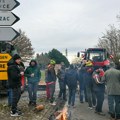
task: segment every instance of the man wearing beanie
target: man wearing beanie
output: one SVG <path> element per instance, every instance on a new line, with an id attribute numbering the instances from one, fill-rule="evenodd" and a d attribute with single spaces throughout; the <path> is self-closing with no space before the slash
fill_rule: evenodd
<path id="1" fill-rule="evenodd" d="M 20 72 L 21 57 L 17 54 L 15 54 L 12 59 L 13 59 L 13 62 L 12 63 L 8 63 L 8 67 L 7 71 L 8 75 L 8 81 L 9 89 L 13 90 L 12 91 L 12 98 L 11 102 L 12 100 L 11 111 L 11 116 L 19 116 L 21 115 L 21 111 L 19 109 L 18 111 L 17 104 L 19 101 L 21 94 L 21 76 L 24 75 L 24 72 Z"/>

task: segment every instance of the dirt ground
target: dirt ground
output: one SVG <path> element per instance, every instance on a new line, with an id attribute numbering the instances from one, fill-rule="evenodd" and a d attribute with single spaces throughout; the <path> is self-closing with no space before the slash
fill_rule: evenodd
<path id="1" fill-rule="evenodd" d="M 44 110 L 40 111 L 37 111 L 36 112 L 35 107 L 29 107 L 28 104 L 29 100 L 28 97 L 27 92 L 23 93 L 19 102 L 18 106 L 21 110 L 23 113 L 23 115 L 19 117 L 11 117 L 10 114 L 10 109 L 7 105 L 7 98 L 3 98 L 1 102 L 0 103 L 0 120 L 48 120 L 50 116 L 54 113 L 55 110 L 61 109 L 60 107 L 64 106 L 63 102 L 58 104 L 62 104 L 60 105 L 52 106 L 47 100 L 46 102 L 45 92 L 41 91 L 43 92 L 39 91 L 37 103 L 39 106 L 40 104 L 44 105 Z"/>

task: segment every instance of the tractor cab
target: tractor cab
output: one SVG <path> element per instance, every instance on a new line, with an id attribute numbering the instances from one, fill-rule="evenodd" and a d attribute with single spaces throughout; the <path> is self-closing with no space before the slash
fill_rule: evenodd
<path id="1" fill-rule="evenodd" d="M 110 64 L 109 55 L 107 51 L 105 50 L 107 49 L 101 48 L 90 48 L 86 50 L 85 55 L 85 60 L 91 60 L 94 66 L 99 67 L 105 67 L 109 65 Z"/>

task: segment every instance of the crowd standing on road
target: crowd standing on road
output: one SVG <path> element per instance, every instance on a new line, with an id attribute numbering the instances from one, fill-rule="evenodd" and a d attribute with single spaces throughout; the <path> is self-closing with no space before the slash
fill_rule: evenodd
<path id="1" fill-rule="evenodd" d="M 86 102 L 86 97 L 85 91 L 86 89 L 88 104 L 88 108 L 93 109 L 95 106 L 95 113 L 99 114 L 100 115 L 104 116 L 106 114 L 104 114 L 102 109 L 104 100 L 105 88 L 107 88 L 108 102 L 109 111 L 108 112 L 110 115 L 110 119 L 115 120 L 119 120 L 120 118 L 120 71 L 116 69 L 114 64 L 112 62 L 106 71 L 104 72 L 103 68 L 94 67 L 91 61 L 86 61 L 85 63 L 84 61 L 82 65 L 81 63 L 81 67 L 78 71 L 79 78 L 80 96 L 80 102 L 83 103 L 83 95 L 84 97 L 85 95 L 85 100 Z M 83 94 L 84 92 L 84 95 Z"/>
<path id="2" fill-rule="evenodd" d="M 56 73 L 55 68 L 55 64 L 56 64 L 54 60 L 51 60 L 49 64 L 48 64 L 45 72 L 46 92 L 46 98 L 48 102 L 50 102 L 51 105 L 55 105 L 54 101 L 54 97 L 56 82 L 56 81 L 58 77 L 59 87 L 59 93 L 58 98 L 60 98 L 60 100 L 63 100 L 68 102 L 68 107 L 72 107 L 75 108 L 75 97 L 77 88 L 79 88 L 79 93 L 80 103 L 82 104 L 85 102 L 89 103 L 88 104 L 88 108 L 91 109 L 95 108 L 95 112 L 99 115 L 105 115 L 102 109 L 104 100 L 105 88 L 107 86 L 108 102 L 109 112 L 111 119 L 118 120 L 120 119 L 120 71 L 118 70 L 113 66 L 109 66 L 108 70 L 105 71 L 101 68 L 97 68 L 93 66 L 92 61 L 88 60 L 89 61 L 82 61 L 81 65 L 79 69 L 73 65 L 71 64 L 66 70 L 65 65 L 62 61 L 61 66 L 61 67 Z M 18 109 L 17 104 L 19 101 L 21 94 L 21 78 L 24 74 L 26 78 L 27 76 L 28 89 L 29 101 L 28 105 L 31 105 L 36 106 L 37 94 L 38 83 L 39 83 L 41 76 L 40 68 L 37 64 L 36 60 L 31 60 L 29 65 L 26 69 L 25 71 L 20 69 L 21 64 L 21 60 L 20 56 L 16 54 L 16 55 L 13 56 L 13 63 L 9 64 L 8 65 L 8 81 L 9 91 L 10 89 L 12 94 L 10 99 L 11 103 L 11 116 L 18 116 L 22 114 L 20 110 Z M 67 99 L 66 90 L 66 85 L 68 88 L 68 97 Z"/>

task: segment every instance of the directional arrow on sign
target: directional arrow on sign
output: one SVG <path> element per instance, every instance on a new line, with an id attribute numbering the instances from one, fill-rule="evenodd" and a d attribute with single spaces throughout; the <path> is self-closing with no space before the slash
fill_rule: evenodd
<path id="1" fill-rule="evenodd" d="M 15 8 L 21 4 L 17 1 L 15 0 L 0 0 L 0 10 L 6 11 L 10 11 L 14 9 Z"/>
<path id="2" fill-rule="evenodd" d="M 0 26 L 10 26 L 17 22 L 20 18 L 18 17 L 13 13 L 8 11 L 9 12 L 0 12 Z"/>
<path id="3" fill-rule="evenodd" d="M 6 53 L 0 53 L 0 62 L 8 62 L 12 57 L 11 58 L 10 54 Z"/>
<path id="4" fill-rule="evenodd" d="M 20 35 L 19 34 L 17 31 L 10 27 L 0 27 L 0 41 L 9 41 L 13 40 Z"/>

